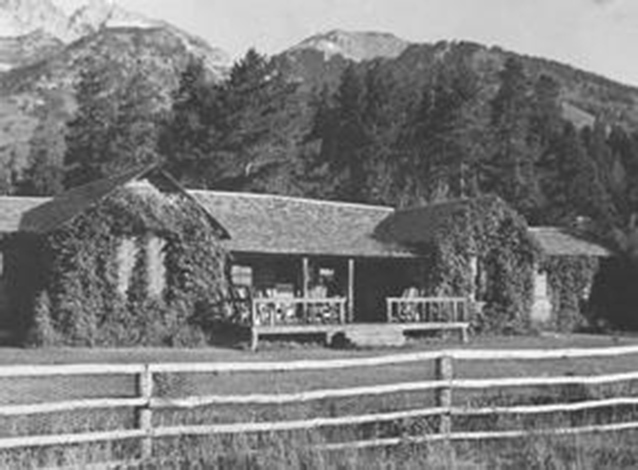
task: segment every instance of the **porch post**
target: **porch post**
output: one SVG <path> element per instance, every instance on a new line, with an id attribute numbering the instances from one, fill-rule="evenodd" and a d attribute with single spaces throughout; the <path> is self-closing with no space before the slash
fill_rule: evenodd
<path id="1" fill-rule="evenodd" d="M 305 300 L 309 297 L 310 270 L 309 267 L 309 257 L 302 257 L 302 295 Z M 302 304 L 302 317 L 304 322 L 308 322 L 308 304 L 304 301 Z"/>
<path id="2" fill-rule="evenodd" d="M 354 295 L 355 297 L 354 288 L 355 264 L 354 259 L 350 258 L 348 261 L 348 323 L 354 323 Z"/>
<path id="3" fill-rule="evenodd" d="M 309 295 L 309 284 L 310 280 L 309 263 L 309 257 L 302 257 L 302 296 L 307 299 Z"/>

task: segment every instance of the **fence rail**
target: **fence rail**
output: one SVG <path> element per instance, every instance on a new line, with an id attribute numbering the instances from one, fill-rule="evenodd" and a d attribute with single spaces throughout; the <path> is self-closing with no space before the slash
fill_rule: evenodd
<path id="1" fill-rule="evenodd" d="M 492 388 L 536 387 L 566 385 L 593 385 L 638 382 L 638 371 L 600 375 L 474 379 L 454 377 L 455 361 L 534 360 L 539 361 L 564 358 L 604 358 L 638 354 L 638 346 L 551 350 L 482 350 L 462 349 L 348 359 L 276 362 L 198 363 L 179 363 L 116 365 L 111 364 L 10 366 L 0 367 L 0 377 L 33 377 L 126 375 L 137 377 L 137 397 L 93 399 L 0 406 L 0 416 L 32 415 L 92 409 L 132 408 L 137 411 L 137 428 L 131 429 L 58 435 L 7 437 L 0 438 L 0 449 L 10 449 L 135 439 L 140 441 L 142 459 L 150 459 L 153 455 L 153 440 L 173 436 L 275 432 L 368 424 L 431 416 L 439 417 L 439 432 L 418 436 L 325 444 L 322 448 L 328 451 L 385 446 L 408 442 L 452 441 L 513 438 L 528 435 L 527 431 L 505 430 L 454 432 L 451 420 L 452 416 L 522 415 L 537 415 L 603 409 L 619 406 L 638 406 L 638 396 L 619 396 L 562 403 L 482 407 L 460 407 L 453 404 L 453 391 Z M 195 396 L 175 398 L 157 397 L 153 386 L 158 375 L 170 373 L 247 373 L 313 371 L 396 365 L 434 360 L 436 374 L 433 380 L 285 393 Z M 157 426 L 152 419 L 154 410 L 170 408 L 187 410 L 207 406 L 235 404 L 246 405 L 304 403 L 309 401 L 373 395 L 420 392 L 435 391 L 436 403 L 434 407 L 354 415 L 281 421 L 168 426 Z M 638 420 L 567 428 L 539 429 L 537 434 L 571 434 L 638 429 Z"/>

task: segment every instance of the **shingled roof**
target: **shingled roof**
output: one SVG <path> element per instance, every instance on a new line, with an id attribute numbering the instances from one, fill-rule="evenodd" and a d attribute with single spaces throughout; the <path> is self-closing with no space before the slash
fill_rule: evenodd
<path id="1" fill-rule="evenodd" d="M 39 205 L 24 213 L 20 225 L 20 231 L 45 233 L 58 227 L 94 205 L 110 194 L 122 185 L 148 172 L 152 168 L 146 167 L 139 167 L 112 177 L 101 179 L 85 185 L 80 186 L 64 192 L 43 204 Z"/>
<path id="2" fill-rule="evenodd" d="M 210 216 L 230 238 L 224 242 L 230 251 L 248 253 L 396 258 L 410 258 L 416 256 L 415 247 L 436 241 L 437 231 L 453 217 L 462 216 L 468 208 L 468 200 L 455 200 L 404 210 L 395 210 L 391 207 L 344 203 L 259 194 L 193 190 L 183 192 L 202 206 Z M 54 229 L 90 207 L 120 186 L 148 173 L 153 168 L 145 167 L 80 187 L 53 198 L 0 197 L 0 233 L 27 231 L 45 232 Z M 536 227 L 528 229 L 545 253 L 551 256 L 588 256 L 605 257 L 613 254 L 607 247 L 572 230 L 552 227 Z"/>
<path id="3" fill-rule="evenodd" d="M 168 184 L 174 190 L 184 195 L 202 210 L 210 220 L 214 227 L 218 229 L 223 239 L 229 235 L 224 229 L 199 203 L 190 193 L 185 190 L 167 174 L 158 168 L 156 164 L 151 164 L 133 168 L 120 174 L 107 178 L 102 179 L 74 188 L 54 197 L 37 203 L 37 199 L 29 206 L 24 205 L 22 214 L 18 221 L 17 210 L 14 216 L 6 218 L 7 226 L 15 231 L 42 233 L 53 231 L 95 205 L 113 193 L 119 188 L 131 182 L 153 175 L 161 177 L 162 184 Z"/>
<path id="4" fill-rule="evenodd" d="M 532 236 L 538 243 L 545 254 L 551 256 L 577 256 L 608 257 L 613 256 L 613 252 L 605 246 L 591 237 L 572 229 L 552 227 L 530 227 L 529 231 Z"/>
<path id="5" fill-rule="evenodd" d="M 401 210 L 394 211 L 375 228 L 375 237 L 380 240 L 391 240 L 407 246 L 420 246 L 435 242 L 439 231 L 444 227 L 455 217 L 465 214 L 468 207 L 468 199 L 447 201 Z"/>
<path id="6" fill-rule="evenodd" d="M 392 207 L 332 202 L 279 196 L 211 191 L 190 191 L 200 202 L 230 233 L 230 239 L 226 242 L 229 250 L 237 252 L 279 254 L 297 254 L 364 257 L 414 257 L 412 252 L 393 243 L 385 243 L 373 238 L 374 231 L 378 224 L 394 212 Z"/>

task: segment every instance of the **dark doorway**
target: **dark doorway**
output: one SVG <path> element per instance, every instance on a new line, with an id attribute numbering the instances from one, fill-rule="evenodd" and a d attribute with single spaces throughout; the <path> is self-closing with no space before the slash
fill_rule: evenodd
<path id="1" fill-rule="evenodd" d="M 355 292 L 354 313 L 355 323 L 386 322 L 386 298 L 391 297 L 400 297 L 404 291 L 410 285 L 412 271 L 410 263 L 394 260 L 357 260 L 355 271 Z"/>

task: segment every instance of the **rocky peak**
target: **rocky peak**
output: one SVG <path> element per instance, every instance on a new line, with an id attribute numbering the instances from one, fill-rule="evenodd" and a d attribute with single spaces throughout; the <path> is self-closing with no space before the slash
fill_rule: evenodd
<path id="1" fill-rule="evenodd" d="M 231 60 L 224 51 L 210 46 L 203 40 L 187 33 L 163 21 L 151 19 L 139 14 L 122 9 L 115 0 L 86 0 L 74 11 L 65 11 L 56 5 L 54 0 L 0 0 L 0 72 L 9 70 L 35 62 L 60 49 L 54 42 L 59 41 L 62 45 L 71 43 L 88 35 L 115 28 L 162 29 L 177 37 L 181 43 L 191 54 L 204 60 L 208 68 L 218 76 L 224 73 L 229 66 Z M 36 32 L 42 33 L 47 40 L 34 41 L 32 36 Z"/>
<path id="2" fill-rule="evenodd" d="M 161 22 L 152 20 L 142 15 L 130 12 L 121 8 L 112 0 L 89 0 L 87 3 L 76 10 L 69 19 L 69 28 L 81 36 L 101 30 L 102 28 L 125 27 L 132 27 L 145 28 L 162 26 Z"/>
<path id="3" fill-rule="evenodd" d="M 323 53 L 325 58 L 330 59 L 333 55 L 338 55 L 350 60 L 357 61 L 369 60 L 377 58 L 396 58 L 411 44 L 390 33 L 370 32 L 353 32 L 341 30 L 333 30 L 326 33 L 318 34 L 306 39 L 286 52 L 295 53 L 296 51 L 315 50 Z"/>
<path id="4" fill-rule="evenodd" d="M 0 0 L 0 37 L 17 37 L 26 35 L 37 30 L 41 30 L 55 37 L 61 38 L 66 35 L 68 21 L 63 11 L 58 8 L 49 0 Z"/>

